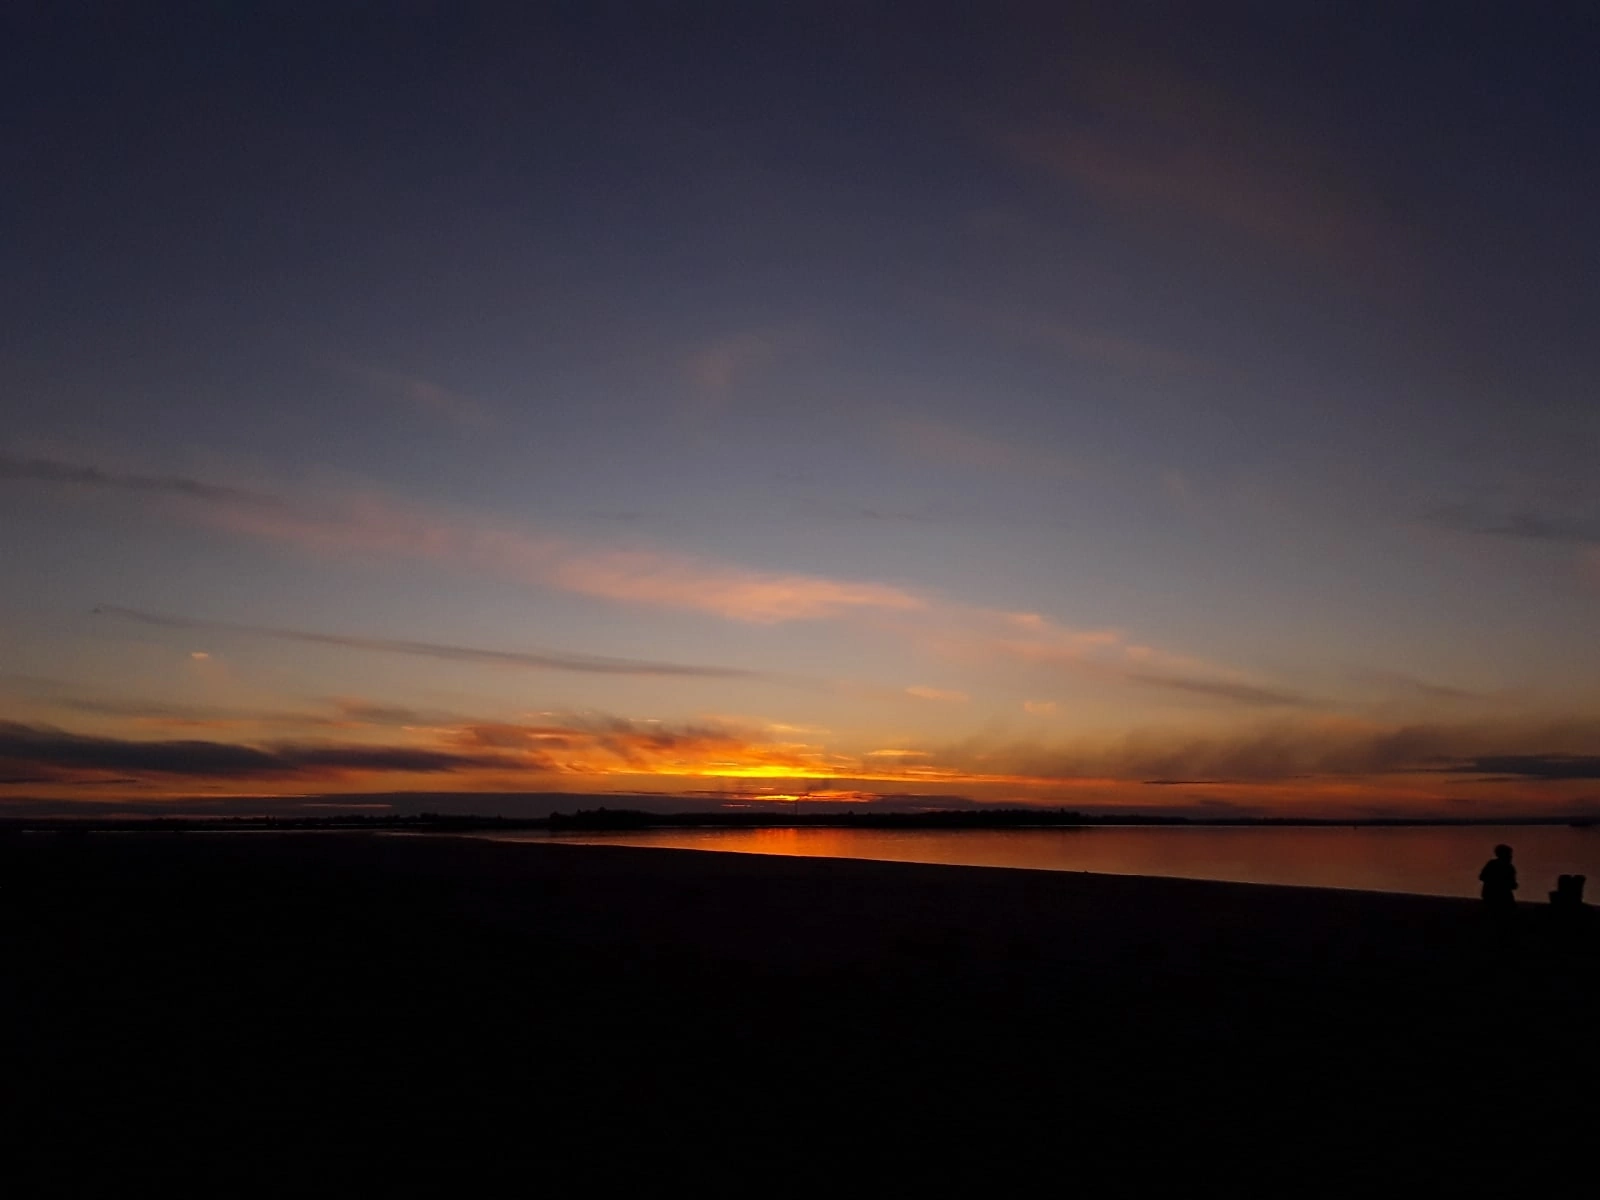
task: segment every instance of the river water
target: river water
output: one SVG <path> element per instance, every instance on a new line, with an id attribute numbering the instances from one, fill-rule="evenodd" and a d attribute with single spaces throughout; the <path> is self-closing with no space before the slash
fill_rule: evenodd
<path id="1" fill-rule="evenodd" d="M 1559 873 L 1584 874 L 1591 882 L 1584 899 L 1594 902 L 1600 892 L 1600 829 L 1562 826 L 1454 827 L 1099 827 L 957 831 L 803 828 L 658 830 L 641 832 L 491 835 L 497 839 L 656 847 L 754 854 L 791 855 L 1189 878 L 1452 896 L 1477 896 L 1477 873 L 1499 842 L 1513 845 L 1522 901 L 1545 903 Z"/>

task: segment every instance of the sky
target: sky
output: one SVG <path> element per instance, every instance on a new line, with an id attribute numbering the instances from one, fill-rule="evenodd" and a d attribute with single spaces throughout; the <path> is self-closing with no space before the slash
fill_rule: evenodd
<path id="1" fill-rule="evenodd" d="M 397 793 L 468 793 L 458 804 L 516 812 L 515 793 L 652 794 L 682 803 L 1021 804 L 1216 815 L 1481 817 L 1600 811 L 1600 229 L 1600 15 L 1582 5 L 593 4 L 13 5 L 0 14 L 0 279 L 0 807 L 51 804 L 66 812 L 404 801 Z"/>

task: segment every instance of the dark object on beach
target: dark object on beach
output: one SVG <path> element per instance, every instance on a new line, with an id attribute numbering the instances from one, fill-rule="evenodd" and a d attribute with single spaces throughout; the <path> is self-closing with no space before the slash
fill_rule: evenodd
<path id="1" fill-rule="evenodd" d="M 1518 886 L 1515 867 L 1512 863 L 1512 847 L 1502 844 L 1495 847 L 1493 858 L 1487 862 L 1480 872 L 1479 877 L 1482 887 L 1481 895 L 1485 903 L 1497 908 L 1506 908 L 1512 906 L 1515 900 L 1514 893 Z"/>
<path id="2" fill-rule="evenodd" d="M 1564 874 L 1559 876 L 1556 890 L 1549 892 L 1549 898 L 1552 906 L 1564 909 L 1577 909 L 1583 907 L 1583 892 L 1586 876 Z"/>

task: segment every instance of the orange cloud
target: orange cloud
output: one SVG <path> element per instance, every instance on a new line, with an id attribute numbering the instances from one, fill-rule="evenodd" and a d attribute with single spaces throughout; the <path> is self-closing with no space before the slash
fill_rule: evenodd
<path id="1" fill-rule="evenodd" d="M 879 582 L 843 580 L 792 572 L 766 571 L 694 557 L 650 550 L 591 547 L 560 536 L 497 525 L 472 516 L 426 512 L 372 492 L 327 493 L 294 500 L 177 477 L 115 474 L 72 464 L 31 460 L 13 464 L 11 478 L 153 497 L 185 519 L 241 535 L 287 544 L 316 553 L 381 555 L 433 562 L 612 600 L 697 611 L 755 624 L 830 618 L 861 610 L 909 612 L 927 608 L 927 601 L 904 589 Z"/>
<path id="2" fill-rule="evenodd" d="M 1189 656 L 1174 654 L 1128 639 L 1121 631 L 1110 629 L 1080 629 L 1064 626 L 1038 613 L 969 609 L 943 627 L 935 627 L 927 634 L 935 647 L 955 656 L 983 660 L 1003 658 L 1239 706 L 1252 707 L 1310 707 L 1310 698 L 1238 671 Z"/>
<path id="3" fill-rule="evenodd" d="M 927 601 L 909 592 L 886 584 L 843 581 L 799 574 L 757 571 L 657 553 L 618 551 L 576 554 L 557 564 L 552 578 L 566 590 L 618 600 L 703 611 L 737 620 L 768 624 L 793 620 L 837 617 L 855 610 L 917 611 L 927 607 Z"/>
<path id="4" fill-rule="evenodd" d="M 845 753 L 818 742 L 778 741 L 763 733 L 732 727 L 587 718 L 528 723 L 478 721 L 367 730 L 388 741 L 158 741 L 85 735 L 45 726 L 0 721 L 0 792 L 106 797 L 108 786 L 150 796 L 152 787 L 259 796 L 263 785 L 298 793 L 309 787 L 350 791 L 386 790 L 423 776 L 430 787 L 459 792 L 528 790 L 529 785 L 604 788 L 652 780 L 771 780 L 770 798 L 885 788 L 1021 803 L 1069 803 L 1166 807 L 1230 805 L 1249 811 L 1372 815 L 1456 811 L 1471 803 L 1497 812 L 1552 811 L 1600 799 L 1600 721 L 1537 725 L 1384 726 L 1326 719 L 1269 725 L 1227 736 L 1201 738 L 1179 732 L 1147 731 L 1128 738 L 1050 742 L 977 738 L 947 744 Z"/>
<path id="5" fill-rule="evenodd" d="M 909 686 L 904 689 L 906 694 L 920 699 L 948 703 L 966 703 L 970 698 L 966 693 L 956 690 L 942 689 L 924 686 Z"/>

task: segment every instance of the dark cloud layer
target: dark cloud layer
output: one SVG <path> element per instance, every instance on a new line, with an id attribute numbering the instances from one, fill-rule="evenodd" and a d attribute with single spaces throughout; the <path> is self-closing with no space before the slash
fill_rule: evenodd
<path id="1" fill-rule="evenodd" d="M 336 774 L 348 771 L 387 771 L 432 774 L 510 765 L 501 756 L 396 747 L 287 743 L 259 746 L 196 740 L 142 741 L 76 734 L 53 728 L 0 720 L 0 771 L 18 775 L 55 771 L 114 771 L 174 777 L 250 779 Z"/>
<path id="2" fill-rule="evenodd" d="M 1600 778 L 1600 723 L 1578 721 L 1543 725 L 1423 724 L 1364 729 L 1331 727 L 1318 723 L 1285 721 L 1234 736 L 1194 737 L 1150 732 L 1110 746 L 1059 747 L 1019 743 L 997 745 L 983 738 L 960 744 L 932 757 L 929 762 L 959 769 L 968 765 L 1039 778 L 1107 778 L 1155 783 L 1284 782 L 1315 777 L 1359 778 L 1398 774 L 1488 775 L 1533 780 Z"/>
<path id="3" fill-rule="evenodd" d="M 1523 778 L 1538 780 L 1575 780 L 1600 779 L 1600 755 L 1525 754 L 1480 756 L 1447 768 L 1452 772 Z"/>

